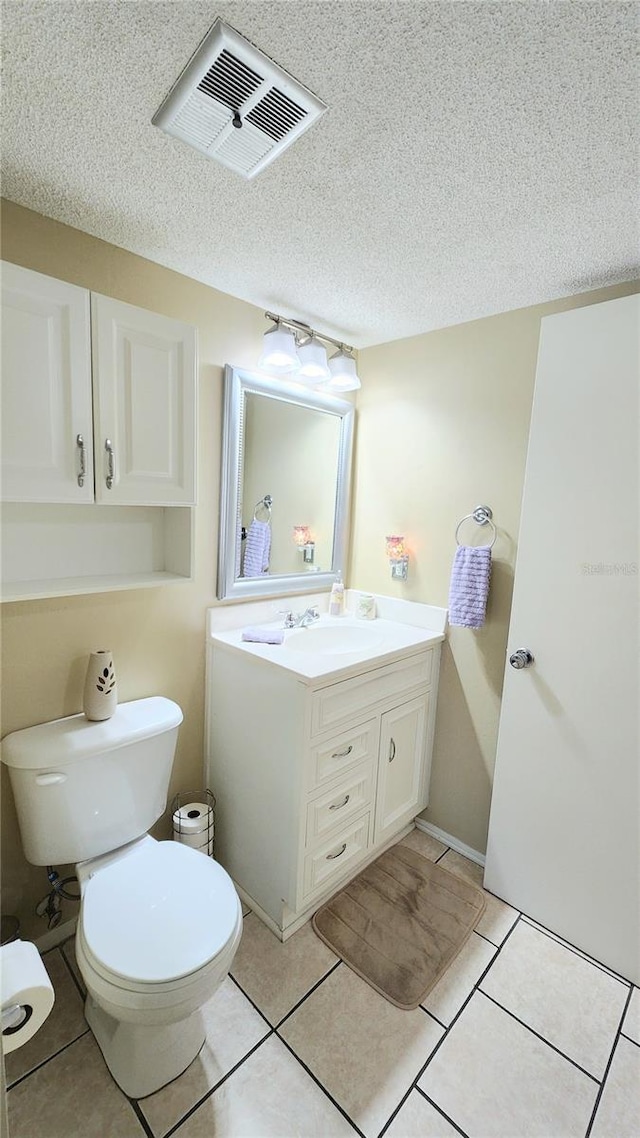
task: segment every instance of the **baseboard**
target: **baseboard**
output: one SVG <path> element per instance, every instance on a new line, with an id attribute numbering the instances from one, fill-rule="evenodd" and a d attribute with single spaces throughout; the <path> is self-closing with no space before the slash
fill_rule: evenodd
<path id="1" fill-rule="evenodd" d="M 482 867 L 485 865 L 485 855 L 468 846 L 460 840 L 421 818 L 419 817 L 414 820 L 416 828 L 427 833 L 449 847 Z"/>
<path id="2" fill-rule="evenodd" d="M 34 942 L 38 950 L 41 954 L 57 946 L 75 935 L 77 922 L 77 916 L 52 929 L 36 939 Z"/>

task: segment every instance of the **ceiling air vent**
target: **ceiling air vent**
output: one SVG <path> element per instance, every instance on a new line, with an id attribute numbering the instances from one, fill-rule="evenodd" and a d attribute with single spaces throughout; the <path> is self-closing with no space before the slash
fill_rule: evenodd
<path id="1" fill-rule="evenodd" d="M 318 119 L 326 109 L 326 105 L 231 28 L 217 20 L 152 119 L 156 126 L 248 179 L 259 173 Z"/>

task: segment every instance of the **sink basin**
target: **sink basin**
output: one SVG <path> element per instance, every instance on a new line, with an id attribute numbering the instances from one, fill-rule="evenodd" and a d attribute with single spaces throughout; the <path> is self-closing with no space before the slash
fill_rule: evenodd
<path id="1" fill-rule="evenodd" d="M 302 628 L 293 630 L 286 636 L 285 647 L 292 651 L 309 652 L 330 655 L 334 654 L 366 651 L 375 648 L 382 640 L 375 628 L 350 625 L 334 625 Z"/>

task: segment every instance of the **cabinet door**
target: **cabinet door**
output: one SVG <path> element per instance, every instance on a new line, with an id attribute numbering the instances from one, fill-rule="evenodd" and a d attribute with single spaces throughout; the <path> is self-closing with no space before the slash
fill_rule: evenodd
<path id="1" fill-rule="evenodd" d="M 430 697 L 428 693 L 382 715 L 374 841 L 377 844 L 393 836 L 403 825 L 414 817 L 426 805 L 425 778 L 425 748 Z"/>
<path id="2" fill-rule="evenodd" d="M 92 328 L 96 474 L 96 500 L 106 504 L 187 505 L 195 503 L 196 448 L 196 328 L 101 295 L 92 294 Z"/>
<path id="3" fill-rule="evenodd" d="M 93 484 L 89 291 L 6 262 L 2 266 L 2 492 L 4 500 L 30 502 L 93 502 Z"/>

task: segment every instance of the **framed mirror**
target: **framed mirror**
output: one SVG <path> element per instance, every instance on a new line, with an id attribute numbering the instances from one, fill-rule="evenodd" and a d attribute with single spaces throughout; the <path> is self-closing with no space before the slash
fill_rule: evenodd
<path id="1" fill-rule="evenodd" d="M 294 384 L 226 365 L 224 381 L 223 449 L 217 595 L 220 600 L 253 598 L 329 589 L 343 569 L 347 546 L 353 438 L 354 408 L 348 401 Z"/>

